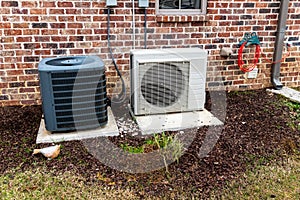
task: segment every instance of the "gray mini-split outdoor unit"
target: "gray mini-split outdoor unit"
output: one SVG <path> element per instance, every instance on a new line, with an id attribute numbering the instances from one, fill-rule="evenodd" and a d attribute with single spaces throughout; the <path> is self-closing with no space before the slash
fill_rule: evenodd
<path id="1" fill-rule="evenodd" d="M 39 64 L 38 68 L 40 80 L 40 84 L 44 116 L 46 128 L 49 131 L 57 132 L 64 131 L 81 130 L 94 128 L 105 125 L 108 121 L 107 112 L 107 103 L 106 84 L 104 62 L 97 56 L 71 56 L 67 57 L 45 58 Z"/>
<path id="2" fill-rule="evenodd" d="M 175 49 L 155 49 L 133 50 L 131 52 L 131 67 L 130 71 L 131 79 L 131 100 L 130 104 L 134 115 L 141 115 L 167 113 L 192 111 L 203 110 L 205 102 L 205 88 L 206 80 L 207 52 L 199 48 L 177 48 Z"/>

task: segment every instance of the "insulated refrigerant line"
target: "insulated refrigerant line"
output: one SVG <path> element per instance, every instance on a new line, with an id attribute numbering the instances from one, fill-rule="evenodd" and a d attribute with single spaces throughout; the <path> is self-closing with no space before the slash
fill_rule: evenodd
<path id="1" fill-rule="evenodd" d="M 110 7 L 108 7 L 107 24 L 107 36 L 109 52 L 113 63 L 119 77 L 120 77 L 122 84 L 122 90 L 118 95 L 118 101 L 114 103 L 121 103 L 124 99 L 125 101 L 126 95 L 126 90 L 125 83 L 120 71 L 119 70 L 115 60 L 114 57 L 111 46 L 110 39 Z"/>

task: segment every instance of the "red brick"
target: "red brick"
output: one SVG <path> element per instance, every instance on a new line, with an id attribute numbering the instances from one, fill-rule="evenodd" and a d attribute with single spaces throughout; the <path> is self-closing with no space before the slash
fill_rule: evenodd
<path id="1" fill-rule="evenodd" d="M 32 51 L 30 50 L 16 50 L 15 53 L 16 51 L 16 56 L 32 55 Z"/>
<path id="2" fill-rule="evenodd" d="M 15 63 L 5 63 L 7 64 L 0 63 L 0 69 L 12 69 L 16 68 L 16 67 Z"/>
<path id="3" fill-rule="evenodd" d="M 235 80 L 234 79 L 233 84 L 239 85 L 240 84 L 244 84 L 246 82 L 243 80 Z"/>
<path id="4" fill-rule="evenodd" d="M 67 28 L 83 28 L 83 24 L 81 23 L 67 23 Z"/>
<path id="5" fill-rule="evenodd" d="M 65 22 L 70 21 L 74 21 L 75 17 L 73 16 L 58 16 L 58 21 Z"/>
<path id="6" fill-rule="evenodd" d="M 266 3 L 257 2 L 256 5 L 257 8 L 264 8 L 268 7 L 268 4 Z"/>
<path id="7" fill-rule="evenodd" d="M 14 41 L 14 37 L 2 37 L 1 39 L 1 43 L 13 43 Z"/>
<path id="8" fill-rule="evenodd" d="M 26 21 L 31 22 L 38 22 L 39 20 L 39 16 L 22 16 L 22 20 L 26 22 Z"/>
<path id="9" fill-rule="evenodd" d="M 68 38 L 65 36 L 51 36 L 51 40 L 54 42 L 59 42 L 68 41 Z"/>
<path id="10" fill-rule="evenodd" d="M 51 55 L 51 50 L 44 49 L 42 50 L 34 50 L 34 55 Z"/>
<path id="11" fill-rule="evenodd" d="M 17 82 L 18 80 L 17 76 L 8 76 L 10 77 L 6 76 L 1 78 L 3 80 L 1 81 L 8 82 Z"/>
<path id="12" fill-rule="evenodd" d="M 30 88 L 26 87 L 28 88 L 19 88 L 19 92 L 22 93 L 34 93 L 35 92 L 35 88 Z"/>
<path id="13" fill-rule="evenodd" d="M 87 2 L 80 1 L 82 2 L 75 2 L 75 7 L 77 8 L 90 8 L 91 6 L 91 2 L 87 1 Z M 87 10 L 89 9 L 85 9 Z"/>
<path id="14" fill-rule="evenodd" d="M 66 14 L 73 14 L 76 15 L 74 14 L 78 15 L 82 14 L 80 9 L 66 9 Z"/>
<path id="15" fill-rule="evenodd" d="M 92 7 L 95 8 L 101 8 L 101 9 L 105 7 L 106 5 L 107 4 L 103 1 L 99 1 L 95 2 L 93 0 L 92 5 Z"/>
<path id="16" fill-rule="evenodd" d="M 25 8 L 33 8 L 37 6 L 37 1 L 22 1 L 22 7 Z"/>
<path id="17" fill-rule="evenodd" d="M 228 26 L 230 27 L 226 27 L 226 32 L 229 31 L 229 32 L 234 31 L 238 31 L 238 27 Z"/>
<path id="18" fill-rule="evenodd" d="M 6 83 L 0 82 L 0 88 L 8 88 L 8 83 Z M 3 92 L 2 94 L 4 94 Z"/>
<path id="19" fill-rule="evenodd" d="M 58 2 L 58 7 L 73 7 L 73 3 L 71 2 Z"/>
<path id="20" fill-rule="evenodd" d="M 22 105 L 38 105 L 41 104 L 37 102 L 37 100 L 21 100 L 20 103 Z"/>
<path id="21" fill-rule="evenodd" d="M 76 21 L 80 21 L 91 22 L 91 16 L 76 16 Z"/>
<path id="22" fill-rule="evenodd" d="M 37 9 L 30 9 L 30 14 L 33 15 L 43 15 L 47 14 L 47 12 L 45 8 L 40 8 L 42 9 L 38 8 L 35 8 Z"/>
<path id="23" fill-rule="evenodd" d="M 221 37 L 229 37 L 230 35 L 230 33 L 226 32 L 222 33 L 218 33 L 218 36 Z"/>
<path id="24" fill-rule="evenodd" d="M 23 35 L 39 35 L 40 31 L 37 29 L 24 29 L 23 31 Z"/>
<path id="25" fill-rule="evenodd" d="M 10 96 L 12 100 L 16 100 L 27 99 L 27 94 L 11 94 Z"/>
<path id="26" fill-rule="evenodd" d="M 232 14 L 232 9 L 220 9 L 220 12 L 218 13 L 223 14 Z"/>
<path id="27" fill-rule="evenodd" d="M 48 13 L 53 14 L 61 14 L 61 15 L 65 14 L 65 10 L 63 9 L 50 9 L 50 12 Z"/>
<path id="28" fill-rule="evenodd" d="M 35 42 L 49 42 L 50 40 L 50 36 L 35 36 L 34 39 Z"/>
<path id="29" fill-rule="evenodd" d="M 28 15 L 28 10 L 26 9 L 13 8 L 12 10 L 12 14 L 23 14 Z"/>
<path id="30" fill-rule="evenodd" d="M 89 29 L 78 29 L 77 31 L 77 35 L 91 35 L 93 32 L 93 30 Z"/>
<path id="31" fill-rule="evenodd" d="M 252 29 L 252 27 L 250 26 L 240 26 L 239 29 L 239 31 L 251 31 Z"/>
<path id="32" fill-rule="evenodd" d="M 21 75 L 25 74 L 24 73 L 24 71 L 22 70 L 7 70 L 7 76 Z"/>
<path id="33" fill-rule="evenodd" d="M 20 104 L 20 100 L 8 100 L 4 101 L 1 101 L 1 105 L 2 107 L 7 106 L 21 105 Z"/>
<path id="34" fill-rule="evenodd" d="M 18 7 L 19 4 L 18 1 L 2 1 L 1 4 L 2 7 Z"/>
<path id="35" fill-rule="evenodd" d="M 15 52 L 13 51 L 1 51 L 0 54 L 0 56 L 5 56 L 3 57 L 7 56 L 5 57 L 10 56 L 14 56 L 15 54 Z"/>
<path id="36" fill-rule="evenodd" d="M 37 94 L 30 93 L 26 94 L 28 95 L 28 99 L 40 99 L 40 94 L 36 93 Z"/>
<path id="37" fill-rule="evenodd" d="M 83 41 L 84 40 L 84 36 L 70 36 L 69 39 L 69 41 Z"/>
<path id="38" fill-rule="evenodd" d="M 66 28 L 66 24 L 64 23 L 50 23 L 50 27 L 56 29 L 62 29 Z"/>
<path id="39" fill-rule="evenodd" d="M 21 49 L 21 47 L 22 49 L 21 44 L 15 43 L 11 44 L 4 44 L 3 47 L 4 45 L 4 49 Z"/>
<path id="40" fill-rule="evenodd" d="M 11 29 L 7 30 L 4 30 L 4 34 L 7 36 L 12 35 L 22 35 L 22 30 L 18 29 Z"/>
<path id="41" fill-rule="evenodd" d="M 82 54 L 83 52 L 83 50 L 81 49 L 70 49 L 70 53 L 73 54 Z"/>
<path id="42" fill-rule="evenodd" d="M 52 8 L 50 7 L 55 7 L 55 2 L 57 1 L 43 1 L 42 3 L 43 7 L 45 7 L 50 8 L 48 7 Z"/>
<path id="43" fill-rule="evenodd" d="M 124 21 L 124 16 L 111 16 L 111 21 Z"/>
<path id="44" fill-rule="evenodd" d="M 39 86 L 39 81 L 26 81 L 26 86 L 28 87 L 35 86 Z M 37 91 L 37 88 L 36 89 Z"/>
<path id="45" fill-rule="evenodd" d="M 8 14 L 6 15 L 10 14 L 10 9 L 8 8 L 1 8 L 0 6 L 0 13 L 4 15 L 4 14 Z"/>
<path id="46" fill-rule="evenodd" d="M 32 68 L 35 66 L 31 63 L 18 63 L 16 64 L 18 69 L 27 69 Z"/>
<path id="47" fill-rule="evenodd" d="M 29 28 L 29 24 L 27 23 L 13 23 L 13 28 L 18 28 L 16 29 L 21 28 Z"/>
<path id="48" fill-rule="evenodd" d="M 42 31 L 41 29 L 41 34 L 44 35 L 58 35 L 58 31 L 57 30 L 43 29 Z"/>
<path id="49" fill-rule="evenodd" d="M 99 14 L 99 10 L 97 9 L 84 9 L 82 14 L 86 15 L 94 15 Z M 95 16 L 91 16 L 93 17 Z"/>

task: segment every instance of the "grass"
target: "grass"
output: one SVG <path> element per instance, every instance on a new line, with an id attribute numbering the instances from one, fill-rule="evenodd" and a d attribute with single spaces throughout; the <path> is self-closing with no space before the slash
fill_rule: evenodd
<path id="1" fill-rule="evenodd" d="M 33 171 L 28 171 L 15 173 L 13 170 L 5 175 L 0 176 L 0 188 L 1 194 L 0 199 L 15 199 L 46 200 L 59 199 L 121 199 L 136 199 L 135 195 L 128 190 L 113 189 L 105 188 L 101 186 L 97 185 L 86 185 L 84 179 L 80 177 L 76 176 L 71 173 L 67 173 L 54 176 L 53 174 L 48 171 L 39 168 Z"/>
<path id="2" fill-rule="evenodd" d="M 220 194 L 216 195 L 217 191 L 212 197 L 212 199 L 218 198 L 219 199 L 242 199 L 240 200 L 249 199 L 283 199 L 296 200 L 300 199 L 300 153 L 288 157 L 284 163 L 280 164 L 278 162 L 274 162 L 268 165 L 259 165 L 255 168 L 251 170 L 246 171 L 241 179 L 228 183 L 227 187 Z"/>
<path id="3" fill-rule="evenodd" d="M 300 103 L 296 102 L 288 101 L 289 100 L 284 100 L 283 99 L 282 104 L 288 107 L 291 120 L 288 123 L 289 127 L 290 127 L 295 130 L 299 130 L 300 132 Z"/>
<path id="4" fill-rule="evenodd" d="M 70 199 L 137 199 L 139 198 L 129 189 L 106 188 L 95 183 L 87 185 L 84 179 L 72 174 L 71 172 L 57 175 L 55 175 L 43 168 L 38 168 L 34 170 L 22 172 L 11 171 L 5 175 L 0 176 L 0 186 L 1 194 L 0 199 L 30 199 L 34 200 Z M 210 199 L 252 199 L 284 199 L 295 200 L 300 199 L 300 154 L 299 152 L 287 157 L 284 162 L 271 162 L 265 163 L 257 162 L 257 166 L 253 169 L 247 170 L 240 179 L 230 182 L 224 190 L 220 191 L 215 191 Z M 192 196 L 183 190 L 181 194 L 175 193 L 183 198 Z M 144 199 L 156 199 L 146 195 Z"/>

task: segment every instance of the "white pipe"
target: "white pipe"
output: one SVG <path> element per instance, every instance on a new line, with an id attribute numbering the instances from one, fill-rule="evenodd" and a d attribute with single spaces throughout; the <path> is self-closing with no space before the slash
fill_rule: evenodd
<path id="1" fill-rule="evenodd" d="M 135 0 L 132 0 L 132 28 L 133 34 L 132 32 L 133 42 L 133 49 L 135 49 L 135 41 L 136 43 L 135 38 Z"/>

